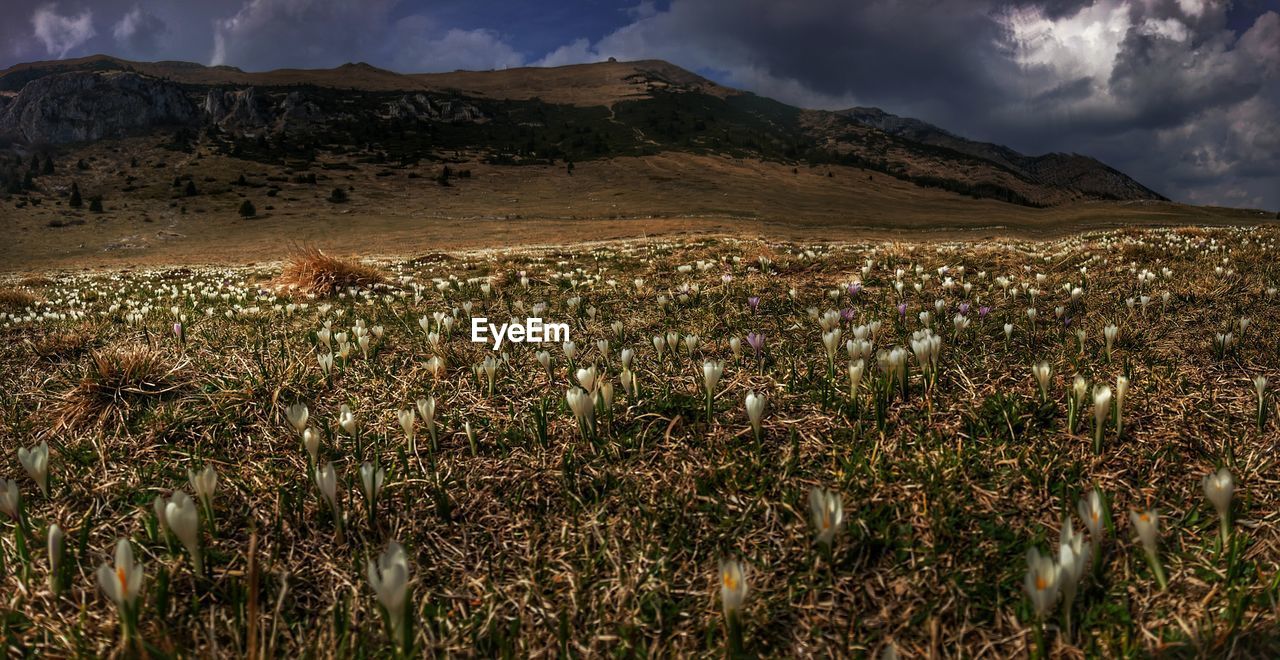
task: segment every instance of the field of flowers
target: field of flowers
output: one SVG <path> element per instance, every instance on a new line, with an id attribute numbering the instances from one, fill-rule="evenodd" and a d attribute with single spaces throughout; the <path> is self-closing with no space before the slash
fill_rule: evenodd
<path id="1" fill-rule="evenodd" d="M 304 250 L 279 267 L 177 269 L 14 278 L 0 284 L 0 635 L 6 656 L 647 656 L 1020 656 L 1280 656 L 1280 433 L 1274 384 L 1280 381 L 1280 230 L 1187 228 L 1085 234 L 1051 241 L 927 242 L 804 245 L 717 239 L 444 255 L 360 266 Z M 470 340 L 473 316 L 498 323 L 535 317 L 570 326 L 570 342 L 482 344 Z"/>

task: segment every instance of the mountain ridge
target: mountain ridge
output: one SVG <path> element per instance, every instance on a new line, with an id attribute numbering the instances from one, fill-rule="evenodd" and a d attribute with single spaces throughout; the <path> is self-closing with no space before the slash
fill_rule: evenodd
<path id="1" fill-rule="evenodd" d="M 665 61 L 604 62 L 544 68 L 533 67 L 479 72 L 400 73 L 357 62 L 329 69 L 280 69 L 262 72 L 176 61 L 134 62 L 103 54 L 74 60 L 23 63 L 0 72 L 0 135 L 29 144 L 58 143 L 118 137 L 148 130 L 205 129 L 204 137 L 239 155 L 255 159 L 312 159 L 317 150 L 367 149 L 369 158 L 394 158 L 406 163 L 466 152 L 490 162 L 514 164 L 646 155 L 668 150 L 758 158 L 809 165 L 844 164 L 972 197 L 991 198 L 1027 206 L 1049 206 L 1088 200 L 1165 200 L 1163 196 L 1096 159 L 1076 154 L 1023 155 L 1005 146 L 973 141 L 927 123 L 866 107 L 835 111 L 803 109 L 721 85 Z M 189 99 L 190 114 L 172 98 L 179 93 Z M 164 110 L 146 103 L 164 98 Z M 175 144 L 194 139 L 182 132 Z"/>

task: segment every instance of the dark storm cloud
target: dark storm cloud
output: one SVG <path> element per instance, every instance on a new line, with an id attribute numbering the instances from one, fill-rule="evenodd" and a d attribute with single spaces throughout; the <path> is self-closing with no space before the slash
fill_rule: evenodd
<path id="1" fill-rule="evenodd" d="M 674 0 L 665 10 L 653 12 L 592 43 L 580 40 L 546 56 L 545 63 L 659 57 L 718 75 L 725 82 L 804 106 L 832 108 L 875 104 L 898 114 L 916 116 L 968 136 L 1004 143 L 1029 152 L 1066 151 L 1095 155 L 1176 199 L 1280 207 L 1280 176 L 1274 168 L 1276 154 L 1250 145 L 1274 142 L 1277 74 L 1280 63 L 1280 15 L 1260 11 L 1250 20 L 1228 15 L 1228 3 L 1196 0 L 1116 0 L 1031 2 L 906 0 L 810 0 L 798 3 L 721 0 Z"/>
<path id="2" fill-rule="evenodd" d="M 623 3 L 601 0 L 560 3 L 530 14 L 528 5 L 510 0 L 209 0 L 197 3 L 162 0 L 8 0 L 0 26 L 0 60 L 16 61 L 112 52 L 128 56 L 224 63 L 255 70 L 279 67 L 327 67 L 354 60 L 405 71 L 501 68 L 529 64 L 553 65 L 601 60 L 663 58 L 735 86 L 801 106 L 825 108 L 871 105 L 929 121 L 969 137 L 1004 143 L 1026 152 L 1069 151 L 1094 155 L 1175 199 L 1280 208 L 1280 13 L 1278 0 L 828 0 L 681 0 Z"/>

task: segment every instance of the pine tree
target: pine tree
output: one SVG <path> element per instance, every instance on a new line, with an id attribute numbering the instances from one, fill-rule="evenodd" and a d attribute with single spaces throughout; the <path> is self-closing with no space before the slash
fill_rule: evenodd
<path id="1" fill-rule="evenodd" d="M 82 205 L 82 198 L 78 183 L 73 182 L 70 195 L 69 205 L 73 208 L 80 208 Z"/>
<path id="2" fill-rule="evenodd" d="M 195 185 L 193 180 L 188 180 L 184 192 L 185 196 L 191 197 L 196 196 L 198 192 Z"/>
<path id="3" fill-rule="evenodd" d="M 246 199 L 242 203 L 239 208 L 239 216 L 246 218 L 253 218 L 256 214 L 256 208 L 250 200 Z"/>

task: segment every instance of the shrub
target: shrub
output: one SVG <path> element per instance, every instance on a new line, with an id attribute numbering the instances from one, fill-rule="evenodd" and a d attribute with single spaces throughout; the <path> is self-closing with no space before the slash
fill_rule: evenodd
<path id="1" fill-rule="evenodd" d="M 256 209 L 254 205 L 250 200 L 246 199 L 241 204 L 239 208 L 239 216 L 246 218 L 253 218 L 256 214 Z"/>
<path id="2" fill-rule="evenodd" d="M 82 205 L 82 196 L 78 184 L 73 182 L 69 203 L 72 208 L 80 208 Z"/>
<path id="3" fill-rule="evenodd" d="M 349 199 L 346 191 L 340 187 L 334 189 L 327 200 L 333 203 L 344 203 Z"/>

